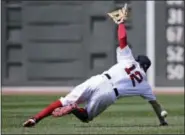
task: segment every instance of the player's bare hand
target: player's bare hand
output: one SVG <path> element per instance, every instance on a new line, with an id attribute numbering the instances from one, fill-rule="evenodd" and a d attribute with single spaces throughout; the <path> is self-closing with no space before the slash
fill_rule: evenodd
<path id="1" fill-rule="evenodd" d="M 109 13 L 108 14 L 113 20 L 116 24 L 118 24 L 122 23 L 128 19 L 128 6 L 126 3 L 123 8 L 119 9 Z"/>
<path id="2" fill-rule="evenodd" d="M 164 122 L 160 123 L 160 126 L 168 126 L 168 124 L 165 120 Z"/>

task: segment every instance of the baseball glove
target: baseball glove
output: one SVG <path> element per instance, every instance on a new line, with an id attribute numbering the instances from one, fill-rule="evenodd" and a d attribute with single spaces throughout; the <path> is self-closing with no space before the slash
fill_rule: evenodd
<path id="1" fill-rule="evenodd" d="M 109 13 L 108 14 L 113 20 L 116 24 L 119 24 L 123 22 L 128 19 L 128 6 L 126 3 L 123 8 L 119 9 Z"/>

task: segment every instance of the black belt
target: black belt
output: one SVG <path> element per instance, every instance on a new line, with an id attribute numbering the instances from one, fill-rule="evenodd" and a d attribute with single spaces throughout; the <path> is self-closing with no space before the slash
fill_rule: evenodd
<path id="1" fill-rule="evenodd" d="M 114 90 L 116 97 L 120 95 L 119 94 L 117 88 L 112 89 Z M 104 74 L 110 81 L 111 77 L 109 74 L 108 74 Z"/>
<path id="2" fill-rule="evenodd" d="M 104 74 L 110 81 L 111 77 L 109 74 L 108 74 Z"/>

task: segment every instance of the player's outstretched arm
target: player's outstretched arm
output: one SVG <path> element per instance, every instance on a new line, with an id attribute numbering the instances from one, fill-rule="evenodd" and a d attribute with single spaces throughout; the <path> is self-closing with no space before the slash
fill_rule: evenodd
<path id="1" fill-rule="evenodd" d="M 122 22 L 121 24 L 118 25 L 118 35 L 119 47 L 122 49 L 127 46 L 127 34 L 125 26 Z"/>
<path id="2" fill-rule="evenodd" d="M 124 21 L 126 21 L 128 17 L 128 7 L 126 3 L 123 8 L 112 12 L 107 14 L 113 19 L 113 20 L 117 25 L 118 23 L 118 31 L 117 29 L 119 43 L 119 47 L 122 49 L 127 46 L 127 34 L 126 29 L 124 23 Z"/>
<path id="3" fill-rule="evenodd" d="M 167 116 L 167 113 L 162 107 L 156 100 L 151 100 L 153 101 L 149 101 L 149 102 L 153 108 L 160 122 L 161 127 L 162 126 L 165 126 L 169 124 L 165 121 L 165 117 Z"/>

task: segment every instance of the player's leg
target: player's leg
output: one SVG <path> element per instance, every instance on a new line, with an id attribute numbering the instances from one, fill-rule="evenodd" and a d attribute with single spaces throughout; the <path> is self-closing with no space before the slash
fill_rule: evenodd
<path id="1" fill-rule="evenodd" d="M 93 120 L 93 118 L 97 116 L 101 113 L 109 106 L 114 103 L 113 101 L 109 102 L 105 102 L 104 100 L 98 100 L 98 98 L 96 99 L 92 99 L 88 104 L 86 108 L 78 108 L 74 109 L 71 113 L 75 115 L 77 118 L 83 122 L 87 123 L 92 120 Z"/>
<path id="2" fill-rule="evenodd" d="M 108 107 L 112 104 L 113 104 L 116 99 L 116 97 L 115 93 L 112 88 L 112 86 L 106 86 L 108 87 L 103 87 L 106 89 L 102 89 L 95 91 L 97 92 L 94 92 L 90 99 L 89 99 L 87 104 L 85 108 L 78 108 L 78 107 L 72 110 L 71 113 L 73 114 L 79 119 L 83 122 L 87 123 L 93 119 L 95 117 L 101 113 Z"/>
<path id="3" fill-rule="evenodd" d="M 81 108 L 77 107 L 75 109 L 71 110 L 71 113 L 77 117 L 80 121 L 87 123 L 91 120 L 92 120 L 92 118 L 96 116 L 103 111 L 99 111 L 101 110 L 106 110 L 104 109 L 106 105 L 100 104 L 100 102 L 104 102 L 108 104 L 109 102 L 103 100 L 105 100 L 105 96 L 106 96 L 106 100 L 110 100 L 109 99 L 108 95 L 107 97 L 106 94 L 101 94 L 97 92 L 95 92 L 89 100 L 88 103 L 87 103 L 85 108 Z M 111 98 L 110 99 L 112 102 Z M 102 105 L 104 106 L 101 106 Z"/>
<path id="4" fill-rule="evenodd" d="M 51 115 L 56 108 L 63 107 L 76 103 L 78 103 L 82 102 L 86 100 L 85 98 L 88 98 L 90 96 L 86 90 L 86 88 L 89 86 L 85 85 L 88 83 L 81 83 L 83 84 L 79 85 L 76 87 L 65 97 L 64 98 L 62 97 L 58 100 L 57 100 L 49 105 L 37 114 L 32 117 L 23 123 L 23 126 L 26 127 L 31 127 L 33 126 L 41 120 L 46 117 Z M 74 106 L 70 106 L 70 108 L 65 108 L 65 113 L 70 112 L 70 110 L 74 109 Z"/>
<path id="5" fill-rule="evenodd" d="M 59 117 L 65 115 L 66 113 L 63 113 L 67 111 L 67 114 L 71 113 L 73 114 L 79 119 L 83 122 L 88 122 L 88 115 L 87 108 L 83 109 L 85 108 L 79 108 L 78 106 L 74 109 L 67 109 L 70 108 L 70 106 L 68 105 L 66 106 L 61 108 L 57 108 L 55 113 L 55 110 L 54 113 L 52 115 L 55 117 Z M 86 101 L 89 102 L 90 98 L 91 100 L 93 96 L 94 97 L 95 94 L 94 93 L 99 90 L 101 86 L 104 86 L 105 80 L 105 78 L 100 75 L 98 75 L 93 77 L 87 82 L 89 91 L 85 92 L 89 94 L 89 96 L 84 96 L 86 97 Z M 65 101 L 61 99 L 63 104 L 64 102 L 65 104 Z M 110 83 L 109 86 L 110 84 L 109 88 L 111 86 L 112 88 L 112 86 Z"/>
<path id="6" fill-rule="evenodd" d="M 31 127 L 35 125 L 37 123 L 42 119 L 45 117 L 49 116 L 55 108 L 57 108 L 63 105 L 62 104 L 60 101 L 61 100 L 57 100 L 55 101 L 49 105 L 37 114 L 29 119 L 23 123 L 23 126 L 26 127 Z"/>
<path id="7" fill-rule="evenodd" d="M 106 88 L 103 92 L 103 89 L 95 93 L 91 99 L 89 101 L 85 108 L 87 111 L 88 117 L 88 121 L 94 120 L 92 119 L 97 116 L 104 111 L 111 105 L 114 103 L 117 98 L 114 91 L 113 90 L 112 88 L 110 91 L 106 91 Z"/>
<path id="8" fill-rule="evenodd" d="M 76 103 L 72 103 L 72 104 L 57 108 L 52 112 L 52 116 L 55 117 L 60 117 L 68 114 L 72 112 L 71 111 L 77 108 L 77 104 Z"/>
<path id="9" fill-rule="evenodd" d="M 68 105 L 64 107 L 61 107 L 57 108 L 52 112 L 52 116 L 56 117 L 60 117 L 65 115 L 67 114 L 71 114 L 71 113 L 75 115 L 77 118 L 83 122 L 88 122 L 88 115 L 86 109 L 82 108 L 80 108 L 75 104 L 70 104 L 72 105 Z"/>
<path id="10" fill-rule="evenodd" d="M 103 80 L 102 76 L 99 75 L 92 77 L 85 82 L 80 86 L 79 86 L 78 90 L 74 90 L 73 94 L 66 95 L 68 96 L 60 99 L 64 106 L 64 107 L 57 108 L 57 109 L 53 111 L 52 115 L 55 117 L 60 117 L 70 113 L 72 113 L 77 116 L 80 120 L 85 121 L 85 119 L 87 116 L 86 110 L 82 108 L 80 108 L 76 105 L 74 103 L 80 104 L 81 103 L 89 100 L 93 94 L 96 89 L 98 89 L 97 87 L 102 84 Z M 78 97 L 79 93 L 81 93 L 79 99 Z M 85 92 L 84 92 L 83 88 L 84 89 L 85 87 Z M 71 106 L 75 106 L 75 107 L 71 107 Z M 75 99 L 78 98 L 79 100 Z"/>

